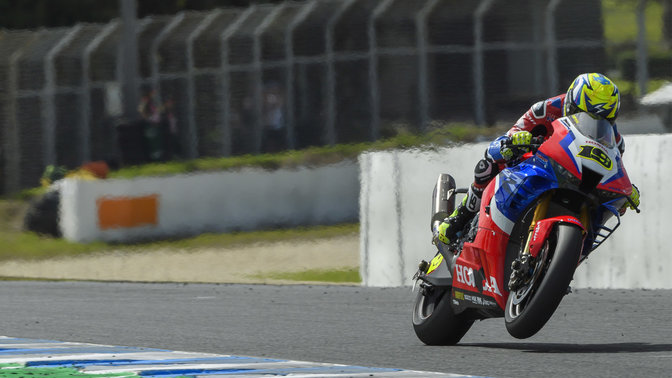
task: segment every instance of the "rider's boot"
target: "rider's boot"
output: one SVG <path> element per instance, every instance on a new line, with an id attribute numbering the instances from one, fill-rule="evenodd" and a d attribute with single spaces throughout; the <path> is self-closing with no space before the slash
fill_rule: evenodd
<path id="1" fill-rule="evenodd" d="M 438 241 L 448 244 L 455 240 L 458 232 L 464 229 L 467 223 L 471 220 L 478 210 L 480 206 L 480 200 L 479 191 L 472 185 L 470 188 L 468 193 L 452 214 L 441 223 L 435 232 L 434 239 L 435 244 Z"/>

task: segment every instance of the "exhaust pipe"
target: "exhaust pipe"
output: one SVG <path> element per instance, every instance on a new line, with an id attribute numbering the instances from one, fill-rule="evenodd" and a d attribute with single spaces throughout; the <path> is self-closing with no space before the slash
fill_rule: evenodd
<path id="1" fill-rule="evenodd" d="M 430 226 L 432 233 L 439 225 L 439 224 L 453 212 L 455 208 L 455 180 L 448 174 L 440 174 L 433 191 L 432 202 L 432 214 Z"/>

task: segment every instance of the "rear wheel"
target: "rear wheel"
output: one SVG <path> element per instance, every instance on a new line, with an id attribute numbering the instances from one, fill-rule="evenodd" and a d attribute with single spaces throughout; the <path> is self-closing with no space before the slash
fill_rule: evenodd
<path id="1" fill-rule="evenodd" d="M 505 321 L 508 332 L 513 336 L 521 339 L 530 337 L 538 332 L 547 322 L 555 311 L 564 296 L 571 281 L 579 260 L 582 244 L 582 236 L 581 231 L 577 226 L 566 224 L 558 224 L 545 243 L 537 259 L 531 279 L 519 288 L 510 292 L 505 309 Z"/>
<path id="2" fill-rule="evenodd" d="M 466 318 L 463 314 L 455 314 L 450 302 L 450 288 L 442 289 L 424 286 L 420 290 L 415 299 L 413 315 L 413 327 L 418 338 L 424 343 L 428 345 L 452 345 L 457 344 L 473 324 L 474 320 Z"/>

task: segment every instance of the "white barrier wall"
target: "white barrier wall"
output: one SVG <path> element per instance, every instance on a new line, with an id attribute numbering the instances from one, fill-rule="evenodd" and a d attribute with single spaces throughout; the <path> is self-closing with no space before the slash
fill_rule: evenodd
<path id="1" fill-rule="evenodd" d="M 205 232 L 224 232 L 256 229 L 262 227 L 325 224 L 356 221 L 358 216 L 359 180 L 358 166 L 355 161 L 313 169 L 301 168 L 290 170 L 265 171 L 260 169 L 245 169 L 234 172 L 205 173 L 167 177 L 145 178 L 130 180 L 109 180 L 91 181 L 67 179 L 62 183 L 61 198 L 60 225 L 65 238 L 72 241 L 85 242 L 96 240 L 113 241 L 129 241 L 148 238 L 192 235 Z M 137 209 L 129 211 L 127 203 L 137 199 L 144 200 L 144 208 L 139 214 Z"/>
<path id="2" fill-rule="evenodd" d="M 406 151 L 366 153 L 360 156 L 361 183 L 360 210 L 361 237 L 360 244 L 361 265 L 360 269 L 364 286 L 408 286 L 420 260 L 428 260 L 436 253 L 431 241 L 430 223 L 432 191 L 439 173 L 450 173 L 455 179 L 458 187 L 468 187 L 473 180 L 473 167 L 482 157 L 488 142 L 432 151 Z M 672 161 L 666 157 L 672 149 L 672 134 L 660 135 L 627 135 L 624 162 L 631 180 L 640 190 L 642 195 L 640 215 L 630 210 L 623 218 L 619 229 L 578 268 L 572 286 L 599 288 L 672 288 L 672 242 L 667 234 L 672 228 L 672 203 L 666 190 L 672 186 Z"/>

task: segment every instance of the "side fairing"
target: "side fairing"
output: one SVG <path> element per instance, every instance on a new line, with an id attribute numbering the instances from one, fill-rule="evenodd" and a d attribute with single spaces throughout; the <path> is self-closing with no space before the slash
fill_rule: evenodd
<path id="1" fill-rule="evenodd" d="M 549 161 L 542 155 L 535 155 L 516 166 L 504 170 L 497 176 L 496 181 L 495 193 L 490 205 L 493 220 L 506 234 L 510 234 L 516 221 L 520 216 L 523 210 L 544 192 L 558 187 L 557 180 Z"/>

